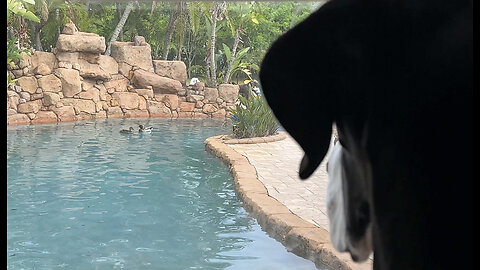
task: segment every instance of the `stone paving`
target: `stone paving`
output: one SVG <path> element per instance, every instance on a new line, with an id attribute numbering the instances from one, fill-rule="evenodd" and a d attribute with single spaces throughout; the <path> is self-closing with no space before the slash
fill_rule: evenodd
<path id="1" fill-rule="evenodd" d="M 245 156 L 256 169 L 258 178 L 264 185 L 267 189 L 268 195 L 274 198 L 284 205 L 293 213 L 303 219 L 317 226 L 329 231 L 329 224 L 326 205 L 326 193 L 328 182 L 326 168 L 326 164 L 330 151 L 312 176 L 306 180 L 301 180 L 298 175 L 300 162 L 303 156 L 303 150 L 290 135 L 283 140 L 274 142 L 253 144 L 227 144 L 232 148 L 239 153 Z M 373 255 L 371 255 L 369 260 L 366 264 L 371 265 L 373 260 Z"/>
<path id="2" fill-rule="evenodd" d="M 328 221 L 326 205 L 326 191 L 328 182 L 326 168 L 326 159 L 322 162 L 320 166 L 310 178 L 306 180 L 301 180 L 298 175 L 299 166 L 303 155 L 303 151 L 295 141 L 288 135 L 287 138 L 277 142 L 253 144 L 228 144 L 236 151 L 247 157 L 250 162 L 257 170 L 258 179 L 264 184 L 268 191 L 268 194 L 273 197 L 286 206 L 295 214 L 307 221 L 327 230 L 329 225 Z"/>

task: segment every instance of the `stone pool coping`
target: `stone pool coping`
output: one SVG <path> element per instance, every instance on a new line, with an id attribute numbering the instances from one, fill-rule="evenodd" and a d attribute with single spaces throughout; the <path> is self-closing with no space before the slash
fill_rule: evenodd
<path id="1" fill-rule="evenodd" d="M 355 264 L 347 253 L 338 253 L 331 244 L 328 231 L 304 220 L 291 212 L 287 207 L 274 198 L 269 195 L 267 190 L 263 183 L 258 179 L 256 170 L 246 157 L 236 151 L 226 144 L 225 135 L 220 135 L 209 138 L 205 140 L 205 147 L 207 151 L 218 157 L 224 162 L 229 165 L 234 181 L 235 188 L 238 198 L 244 202 L 244 207 L 258 222 L 261 227 L 265 231 L 272 237 L 283 244 L 290 252 L 314 262 L 316 266 L 320 268 L 353 270 L 360 269 L 372 269 L 372 264 Z"/>

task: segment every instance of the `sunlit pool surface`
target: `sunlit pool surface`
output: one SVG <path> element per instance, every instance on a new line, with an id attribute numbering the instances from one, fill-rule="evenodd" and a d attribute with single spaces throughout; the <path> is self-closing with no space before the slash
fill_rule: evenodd
<path id="1" fill-rule="evenodd" d="M 230 132 L 231 125 L 220 120 L 118 119 L 113 120 L 14 127 L 7 128 L 7 269 L 238 269 L 316 269 L 313 263 L 288 252 L 281 244 L 266 235 L 255 220 L 246 213 L 235 194 L 232 179 L 227 167 L 204 150 L 204 140 L 211 136 Z M 119 130 L 133 125 L 136 129 L 139 123 L 155 127 L 151 134 L 120 134 Z"/>

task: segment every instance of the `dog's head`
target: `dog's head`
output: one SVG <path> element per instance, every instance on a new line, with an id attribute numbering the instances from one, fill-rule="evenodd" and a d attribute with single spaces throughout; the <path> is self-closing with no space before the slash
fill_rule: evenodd
<path id="1" fill-rule="evenodd" d="M 338 121 L 337 116 L 341 114 L 358 116 L 365 113 L 356 103 L 366 99 L 363 95 L 367 83 L 365 83 L 366 73 L 364 57 L 367 52 L 363 52 L 357 37 L 340 30 L 350 27 L 352 23 L 343 18 L 356 14 L 341 14 L 349 11 L 340 7 L 332 6 L 328 3 L 295 27 L 278 38 L 272 45 L 266 54 L 261 65 L 260 74 L 260 80 L 263 92 L 269 105 L 280 123 L 299 144 L 305 153 L 300 165 L 299 175 L 302 180 L 308 178 L 320 164 L 328 150 L 332 129 L 332 123 Z M 333 32 L 332 24 L 336 27 Z M 352 93 L 349 89 L 356 89 Z"/>
<path id="2" fill-rule="evenodd" d="M 337 124 L 339 138 L 343 148 L 338 144 L 329 163 L 330 190 L 328 199 L 332 241 L 339 251 L 349 251 L 356 262 L 366 260 L 372 250 L 372 235 L 369 180 L 368 159 L 363 148 L 362 134 L 365 130 L 368 112 L 358 105 L 368 99 L 364 96 L 368 69 L 364 69 L 366 53 L 358 43 L 358 37 L 347 34 L 341 30 L 357 26 L 345 19 L 357 14 L 350 14 L 341 5 L 333 6 L 328 3 L 319 10 L 278 39 L 271 47 L 263 60 L 260 71 L 261 86 L 268 103 L 281 124 L 299 144 L 305 153 L 300 165 L 299 175 L 302 180 L 308 178 L 320 164 L 329 149 L 333 123 Z M 337 28 L 333 32 L 332 24 Z"/>

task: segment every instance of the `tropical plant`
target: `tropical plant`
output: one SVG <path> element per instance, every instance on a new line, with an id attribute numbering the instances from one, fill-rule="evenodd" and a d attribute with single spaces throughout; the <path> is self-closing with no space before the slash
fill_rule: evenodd
<path id="1" fill-rule="evenodd" d="M 242 35 L 245 34 L 244 28 L 244 24 L 251 21 L 256 24 L 258 24 L 257 14 L 253 11 L 254 2 L 248 3 L 237 3 L 231 5 L 231 11 L 226 13 L 226 17 L 233 35 L 234 32 L 234 39 L 231 51 L 227 50 L 230 57 L 227 56 L 227 61 L 226 70 L 223 74 L 223 83 L 227 83 L 231 80 L 232 70 L 240 63 L 235 63 L 236 55 L 239 44 L 242 42 Z M 223 44 L 224 48 L 226 52 L 226 46 L 227 45 Z"/>
<path id="2" fill-rule="evenodd" d="M 36 22 L 40 22 L 39 18 L 35 16 L 35 14 L 26 8 L 25 4 L 33 5 L 36 3 L 32 0 L 7 0 L 7 27 L 12 24 L 17 16 L 20 20 L 25 19 L 30 20 Z M 28 51 L 22 48 L 18 45 L 19 38 L 15 37 L 11 37 L 9 40 L 7 37 L 7 68 L 14 68 L 15 62 L 22 59 L 21 53 L 24 51 L 26 52 Z M 7 74 L 7 87 L 14 81 L 8 71 Z M 23 25 L 22 21 L 19 25 Z"/>
<path id="3" fill-rule="evenodd" d="M 252 79 L 252 70 L 257 71 L 259 70 L 259 66 L 256 64 L 246 62 L 245 59 L 250 48 L 251 47 L 246 47 L 241 50 L 235 55 L 231 52 L 229 48 L 226 44 L 222 44 L 223 48 L 222 54 L 225 54 L 225 58 L 228 65 L 227 73 L 221 72 L 220 75 L 223 75 L 223 83 L 231 82 L 232 78 L 236 77 L 238 79 L 241 75 L 245 80 L 242 82 L 245 84 L 249 83 Z"/>
<path id="4" fill-rule="evenodd" d="M 32 11 L 28 10 L 27 9 L 25 4 L 35 5 L 35 1 L 33 0 L 7 0 L 7 24 L 12 15 L 14 14 L 21 17 L 35 22 L 39 22 L 40 20 Z"/>
<path id="5" fill-rule="evenodd" d="M 21 52 L 23 51 L 16 46 L 17 39 L 15 38 L 13 39 L 7 39 L 7 70 L 9 66 L 11 68 L 15 67 L 15 62 L 21 59 L 22 59 Z M 7 72 L 7 87 L 12 83 L 16 81 L 17 80 L 12 79 L 12 78 L 9 72 Z"/>
<path id="6" fill-rule="evenodd" d="M 233 122 L 233 136 L 236 138 L 246 138 L 267 136 L 276 134 L 279 126 L 277 121 L 274 115 L 263 96 L 253 96 L 253 95 L 247 98 L 239 96 L 239 104 L 237 104 L 236 108 L 231 110 Z"/>

